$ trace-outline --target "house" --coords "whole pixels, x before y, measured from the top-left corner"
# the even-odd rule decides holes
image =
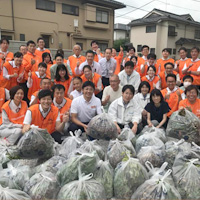
[[[146,45],[150,46],[150,52],[156,53],[158,58],[162,57],[162,49],[168,47],[171,51],[171,56],[178,59],[178,51],[181,46],[186,47],[189,51],[194,46],[200,46],[200,23],[194,20],[190,14],[179,15],[161,10],[157,9],[154,9],[142,18],[131,21],[128,25],[131,27],[130,36],[130,41],[133,43],[139,53],[141,50],[141,46]]]
[[[125,39],[129,40],[130,28],[130,27],[125,24],[117,23],[118,24],[114,24],[114,40]]]
[[[1,37],[6,37],[11,40],[24,41],[32,40],[36,41],[38,37],[44,37],[47,48],[55,48],[72,49],[74,44],[78,44],[85,50],[91,48],[89,43],[93,40],[98,40],[100,48],[103,49],[108,46],[113,46],[114,14],[114,9],[125,8],[125,4],[112,0],[70,0],[5,0],[1,0],[0,17],[0,23]]]

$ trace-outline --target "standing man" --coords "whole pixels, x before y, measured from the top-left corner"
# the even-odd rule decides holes
[[[101,67],[102,73],[102,82],[104,87],[109,85],[109,77],[114,74],[117,64],[116,60],[113,58],[112,57],[112,49],[110,48],[106,48],[105,51],[105,57],[100,60],[99,63]]]
[[[95,40],[94,39],[91,43],[92,50],[94,53],[94,61],[99,62],[102,57],[102,53],[100,53],[100,50],[98,45],[99,45],[97,41]]]
[[[138,66],[141,66],[143,64],[144,66],[145,62],[147,62],[148,58],[147,57],[149,53],[149,46],[145,45],[143,45],[141,49],[141,52],[143,56],[142,57],[138,57]]]
[[[85,62],[86,58],[79,53],[81,53],[81,49],[80,45],[74,45],[73,49],[74,55],[68,57],[68,59],[67,63],[70,67],[71,68],[73,77],[78,76],[80,76],[80,74],[77,74],[75,70],[76,66],[77,68],[79,67],[81,63]]]
[[[125,66],[125,64],[128,60],[129,62],[131,58],[133,56],[135,56],[135,49],[132,45],[132,47],[129,47],[125,58],[123,60],[123,66]]]
[[[25,45],[21,45],[19,48],[19,50],[23,55],[24,56],[27,52],[27,46]]]
[[[118,74],[121,70],[121,65],[123,58],[123,49],[120,45],[120,51],[117,57],[116,51],[113,47],[112,50],[112,57],[116,60],[117,64],[116,71],[115,69],[115,74]]]

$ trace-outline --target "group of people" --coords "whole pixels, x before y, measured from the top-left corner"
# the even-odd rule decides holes
[[[6,38],[2,38],[0,44],[1,44],[0,55],[0,90],[1,124],[21,124],[22,128],[21,133],[23,134],[29,130],[34,125],[47,130],[56,141],[61,143],[63,135],[67,135],[69,131],[74,131],[80,128],[83,132],[87,132],[87,126],[91,119],[104,111],[108,113],[115,124],[119,134],[124,127],[132,128],[133,134],[138,134],[145,125],[161,128],[166,128],[168,120],[172,113],[183,107],[189,109],[198,117],[200,117],[200,104],[198,87],[200,86],[200,69],[199,48],[195,47],[191,49],[191,58],[186,58],[187,50],[183,47],[179,48],[180,59],[176,61],[170,57],[170,52],[168,48],[163,49],[162,54],[163,57],[157,60],[155,54],[149,52],[149,48],[146,44],[142,48],[142,57],[137,56],[134,47],[130,47],[125,57],[121,46],[118,56],[114,48],[106,48],[104,53],[101,53],[97,41],[91,41],[91,50],[86,51],[85,56],[81,55],[81,48],[78,44],[73,47],[74,54],[65,59],[63,50],[59,48],[55,56],[55,60],[53,60],[50,50],[45,48],[45,43],[43,38],[38,38],[37,44],[31,40],[25,45],[20,46],[19,52],[13,53],[8,51],[9,42]]]

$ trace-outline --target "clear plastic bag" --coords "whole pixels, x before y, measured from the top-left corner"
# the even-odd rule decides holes
[[[133,193],[148,177],[147,171],[146,170],[141,164],[138,159],[128,157],[118,164],[115,170],[114,181],[114,197],[118,199],[130,199]]]
[[[96,139],[106,139],[104,140],[116,139],[118,137],[117,128],[113,121],[107,113],[102,113],[92,118],[88,125],[87,132],[87,134]]]
[[[184,108],[182,109],[177,111],[172,114],[169,121],[167,126],[166,133],[168,136],[173,137],[180,139],[182,139],[182,138],[189,142],[194,142],[198,144],[200,144],[200,121],[198,117],[196,115]]]
[[[54,141],[52,137],[50,135],[45,129],[41,129],[36,127],[32,127],[31,129],[22,136],[17,145],[19,150],[19,156],[22,158],[49,158],[53,155],[54,149]]]
[[[169,169],[162,177],[154,177],[150,179],[145,181],[133,194],[131,198],[133,200],[142,200],[140,199],[149,200],[153,200],[157,199],[164,200],[180,200],[181,198],[181,197],[179,193],[176,189],[172,183],[172,185],[166,181],[167,177],[171,174],[172,170]]]
[[[40,173],[37,173],[31,177],[29,181],[26,184],[24,191],[28,194],[34,199],[56,199],[58,193],[60,188],[58,183],[55,175],[49,172],[44,172]]]
[[[123,129],[122,130],[120,134],[119,133],[118,139],[122,141],[128,140],[132,141],[135,136],[135,135],[131,129],[126,127]]]
[[[77,152],[77,154],[69,158],[63,166],[58,170],[57,175],[58,180],[61,186],[62,186],[68,183],[77,179],[78,179],[78,171],[77,166],[80,165],[81,171],[86,174],[92,173],[95,171],[97,162],[99,160],[98,156],[96,152],[89,153],[85,153]]]
[[[130,152],[131,156],[134,157],[136,156],[136,153],[134,148],[132,144],[129,140],[123,141],[121,141],[117,139],[115,140],[110,140],[110,141],[107,154],[108,159],[112,167],[115,168],[119,162],[121,162],[123,158],[127,156],[127,152]]]
[[[80,146],[84,143],[83,141],[80,137],[81,133],[82,134],[81,130],[76,130],[74,133],[70,131],[70,136],[65,139],[64,140],[61,145],[61,147],[59,153],[59,154],[63,156],[68,157],[68,155],[79,148],[80,148]]]
[[[22,191],[14,189],[10,189],[7,187],[5,188],[0,185],[0,200],[31,200],[31,197],[29,195]]]

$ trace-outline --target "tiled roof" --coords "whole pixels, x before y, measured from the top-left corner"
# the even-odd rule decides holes
[[[200,44],[200,40],[185,38],[180,38],[180,39],[176,41],[176,45],[190,44],[194,44],[194,45],[198,44],[199,45]]]

